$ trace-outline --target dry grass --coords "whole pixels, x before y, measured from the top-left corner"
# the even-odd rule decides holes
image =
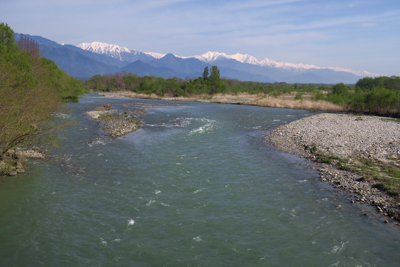
[[[306,100],[301,101],[292,99],[283,99],[279,98],[269,97],[270,98],[265,98],[257,100],[251,103],[252,104],[259,106],[279,108],[283,108],[298,109],[307,110],[314,109],[322,111],[332,111],[336,112],[341,111],[345,111],[345,108],[341,106],[333,104],[334,103],[324,101],[320,101]]]
[[[155,99],[181,101],[197,101],[232,104],[240,103],[241,104],[248,104],[266,107],[283,108],[297,109],[308,110],[312,109],[322,111],[330,111],[337,112],[347,110],[343,107],[326,101],[315,101],[306,99],[301,101],[299,100],[295,100],[291,97],[283,96],[276,98],[263,95],[257,95],[245,93],[240,93],[236,95],[224,94],[216,94],[212,96],[206,94],[202,95],[193,95],[189,97],[179,97],[167,96],[161,97],[155,94],[147,95],[149,94],[140,94],[127,91],[122,92],[104,93],[102,94],[109,97],[126,97],[146,99]],[[297,94],[294,91],[292,95]]]
[[[108,97],[127,97],[132,98],[149,99],[160,99],[160,97],[158,95],[154,94],[148,95],[150,94],[143,94],[127,91],[117,91],[119,92],[103,93],[98,93],[101,95]]]
[[[181,97],[174,97],[170,96],[160,97],[160,99],[165,100],[183,101],[189,101],[206,100],[210,100],[212,96],[205,94],[202,95],[194,95],[187,97],[179,96]]]

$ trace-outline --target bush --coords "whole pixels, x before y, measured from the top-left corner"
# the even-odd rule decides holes
[[[301,93],[297,93],[295,97],[295,100],[303,100],[302,94]]]
[[[37,51],[25,52],[19,50],[14,41],[14,34],[10,27],[6,24],[0,22],[0,119],[0,155],[12,148],[32,142],[55,129],[48,124],[54,113],[62,108],[62,103],[66,101],[77,101],[77,94],[84,92],[80,82],[68,75],[63,71],[52,61],[41,57]]]
[[[324,94],[320,91],[318,91],[315,95],[313,99],[316,101],[322,100],[326,100],[326,98]]]

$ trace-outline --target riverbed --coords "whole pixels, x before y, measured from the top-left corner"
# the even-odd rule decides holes
[[[277,151],[264,140],[270,129],[310,115],[307,111],[238,105],[222,105],[207,103],[179,102],[179,106],[163,101],[122,98],[106,99],[114,107],[146,103],[148,112],[141,118],[145,121],[139,130],[116,139],[110,137],[85,113],[105,102],[105,98],[94,94],[82,96],[79,103],[70,104],[72,117],[81,123],[69,128],[61,147],[48,152],[51,160],[28,160],[27,173],[16,178],[6,177],[0,187],[0,248],[0,266],[395,266],[399,263],[400,235],[398,228],[385,225],[378,219],[364,216],[366,206],[354,206],[346,197],[319,180],[319,174],[312,163],[293,155]]]

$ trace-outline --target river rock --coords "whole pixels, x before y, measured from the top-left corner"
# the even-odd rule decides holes
[[[349,159],[348,166],[354,165],[358,159],[366,159],[370,161],[388,165],[399,166],[400,144],[400,124],[391,119],[375,116],[364,116],[360,119],[356,119],[352,114],[331,114],[323,113],[301,119],[278,127],[270,132],[266,139],[279,150],[299,155],[312,161],[321,166],[320,171],[320,180],[330,183],[336,188],[347,190],[353,198],[352,203],[362,202],[377,206],[377,212],[395,214],[400,213],[400,207],[396,205],[397,201],[385,192],[374,188],[376,181],[369,176],[347,171],[337,164],[337,158],[328,163],[324,163],[315,156],[315,150],[326,155]]]

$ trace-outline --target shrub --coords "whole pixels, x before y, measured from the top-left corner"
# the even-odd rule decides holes
[[[295,100],[303,100],[302,94],[301,93],[297,93],[295,97]]]

